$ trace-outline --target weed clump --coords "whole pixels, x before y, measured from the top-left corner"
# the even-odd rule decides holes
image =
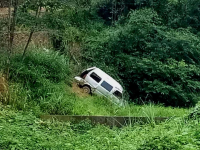
[[[200,103],[197,103],[197,104],[194,108],[189,114],[189,118],[194,118],[192,119],[199,118],[200,118]]]
[[[35,51],[29,52],[22,60],[22,56],[19,54],[13,56],[11,60],[10,71],[10,78],[12,82],[19,83],[21,86],[17,88],[21,88],[16,95],[20,95],[20,91],[24,91],[26,96],[21,99],[28,99],[25,101],[18,99],[18,106],[22,106],[30,104],[34,106],[39,105],[42,111],[47,113],[54,114],[58,113],[61,114],[65,114],[70,112],[70,107],[68,107],[73,105],[72,104],[66,93],[65,83],[69,83],[69,72],[70,74],[68,63],[68,58],[63,55],[61,55],[57,52],[53,51],[48,52],[40,51]]]
[[[50,52],[37,51],[35,52],[31,52],[26,56],[22,60],[22,56],[18,54],[18,55],[13,56],[11,63],[10,73],[10,78],[13,80],[23,82],[27,84],[31,87],[33,86],[36,87],[48,80],[49,82],[56,83],[67,80],[66,79],[66,78],[69,74],[68,58],[67,58],[63,55],[61,55],[57,52],[50,51]]]

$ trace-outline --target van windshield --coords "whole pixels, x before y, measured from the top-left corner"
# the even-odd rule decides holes
[[[122,99],[122,93],[117,90],[112,94],[115,96],[120,99]]]

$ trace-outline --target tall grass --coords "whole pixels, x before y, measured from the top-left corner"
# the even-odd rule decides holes
[[[173,119],[158,125],[153,124],[129,126],[119,129],[115,128],[111,129],[105,126],[94,126],[87,122],[83,122],[74,125],[69,122],[65,123],[54,121],[53,122],[40,120],[35,116],[42,114],[82,115],[94,115],[117,116],[139,116],[148,117],[151,124],[152,118],[158,116],[183,116],[188,113],[189,109],[183,109],[167,107],[160,105],[149,104],[141,105],[128,104],[123,107],[120,107],[114,104],[109,100],[103,97],[92,96],[86,95],[82,96],[75,93],[70,86],[71,79],[69,75],[68,58],[55,52],[48,53],[40,51],[32,51],[23,60],[19,54],[12,57],[10,73],[10,79],[9,98],[7,102],[7,106],[0,105],[0,149],[142,149],[198,149],[199,145],[199,129],[198,120],[188,120],[181,118]]]
[[[17,54],[12,56],[11,60],[10,71],[10,82],[12,83],[10,89],[10,96],[9,104],[16,106],[19,109],[29,109],[35,106],[34,108],[39,107],[43,112],[54,113],[59,113],[63,114],[69,111],[67,109],[64,111],[61,109],[68,106],[70,102],[66,97],[65,93],[65,85],[69,84],[70,80],[69,74],[70,72],[68,62],[68,58],[63,55],[61,55],[57,52],[53,51],[46,52],[41,50],[33,50],[27,54],[22,60],[21,54]],[[48,105],[48,110],[47,108]]]
[[[83,97],[85,98],[80,97],[78,99],[77,97],[74,105],[73,112],[73,113],[79,115],[99,115],[118,116],[130,116],[147,117],[151,118],[155,117],[159,117],[178,116],[183,116],[186,114],[188,114],[189,110],[187,109],[179,108],[165,107],[161,105],[154,105],[153,103],[142,105],[129,104],[123,107],[120,107],[114,104],[108,100],[102,97]]]

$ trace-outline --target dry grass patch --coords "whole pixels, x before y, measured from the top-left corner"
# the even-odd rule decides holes
[[[7,82],[5,78],[6,77],[0,77],[0,93],[2,94],[7,92],[8,86]]]
[[[5,99],[7,92],[8,94],[8,84],[5,78],[6,77],[0,76],[0,100],[4,100],[4,97]]]

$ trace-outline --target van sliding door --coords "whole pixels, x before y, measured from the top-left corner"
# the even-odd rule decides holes
[[[109,82],[104,81],[100,84],[101,85],[97,87],[97,90],[101,92],[103,95],[108,96],[109,96],[111,91],[112,91],[113,87],[113,86],[108,83]]]

